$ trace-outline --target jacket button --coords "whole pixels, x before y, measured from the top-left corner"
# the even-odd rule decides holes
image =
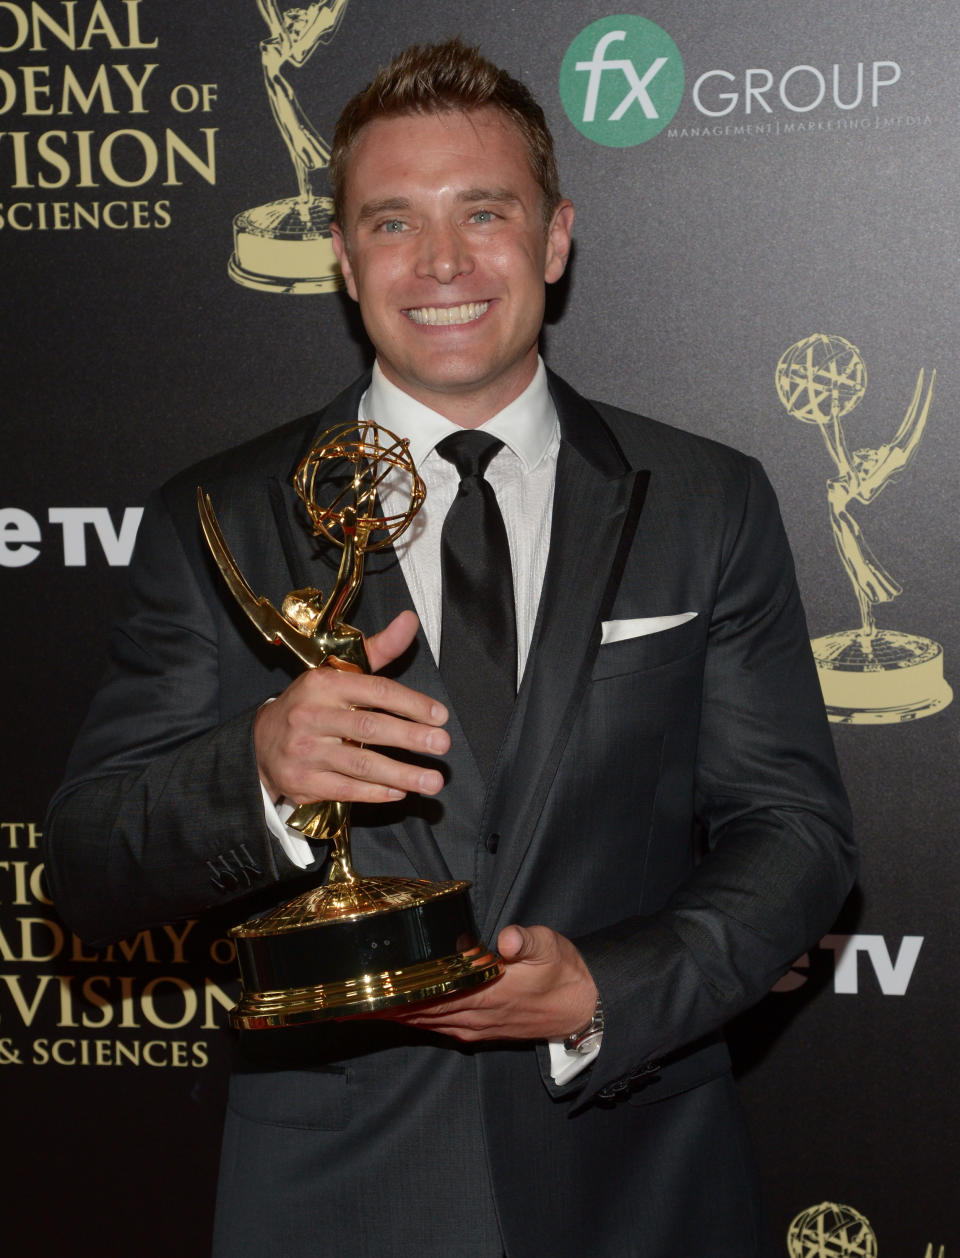
[[[496,855],[499,846],[500,838],[499,833],[494,832],[487,835],[485,841],[485,847],[489,854]]]
[[[627,1091],[628,1085],[626,1080],[622,1079],[618,1079],[601,1089],[598,1094],[601,1099],[608,1100],[616,1099],[621,1094]]]

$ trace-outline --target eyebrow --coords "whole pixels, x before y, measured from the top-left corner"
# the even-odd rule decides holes
[[[476,187],[464,190],[456,195],[457,202],[463,204],[471,204],[484,202],[494,204],[521,204],[520,197],[506,188],[488,188]],[[367,202],[361,208],[357,217],[357,222],[362,223],[384,214],[405,212],[411,208],[411,201],[404,197],[388,197]]]
[[[457,200],[462,203],[487,202],[503,204],[508,203],[520,204],[520,199],[518,195],[506,188],[498,188],[492,189],[477,187],[465,190],[457,195]]]
[[[358,214],[357,222],[363,222],[385,213],[404,211],[410,209],[410,202],[407,198],[395,197],[366,202],[361,208]]]

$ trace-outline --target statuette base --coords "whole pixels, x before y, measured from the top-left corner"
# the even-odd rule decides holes
[[[397,878],[360,878],[347,882],[331,882],[229,932],[236,942],[243,989],[239,1003],[230,1016],[235,1028],[257,1030],[354,1017],[429,999],[489,982],[503,972],[503,962],[477,940],[465,880],[439,883]]]
[[[832,722],[850,724],[893,724],[922,718],[941,710],[951,702],[954,693],[944,678],[942,647],[930,639],[893,630],[876,630],[871,636],[851,628],[812,640],[811,644],[819,675],[828,717]]]
[[[333,247],[329,226],[332,216],[332,201],[328,198],[289,197],[246,210],[234,218],[234,252],[228,265],[228,274],[240,285],[260,291],[306,294],[331,292],[343,287],[343,280]]]

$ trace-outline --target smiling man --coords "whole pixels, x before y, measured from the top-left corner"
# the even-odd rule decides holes
[[[514,401],[534,379],[544,304],[544,285],[562,276],[570,248],[573,208],[568,200],[557,201],[545,225],[544,193],[535,178],[517,127],[490,106],[468,113],[450,111],[383,118],[365,124],[353,143],[342,187],[334,240],[349,293],[358,303],[384,377],[420,402],[464,427],[478,427]]]
[[[130,615],[114,636],[112,672],[95,703],[46,827],[48,873],[62,913],[85,936],[98,941],[235,900],[237,912],[287,900],[302,872],[322,870],[327,851],[284,824],[296,802],[354,800],[356,863],[383,874],[472,880],[475,915],[507,965],[490,985],[377,1019],[241,1034],[224,1139],[215,1247],[217,1255],[429,1255],[471,1258],[756,1258],[767,1253],[747,1142],[721,1030],[829,926],[853,878],[849,824],[777,505],[757,462],[710,442],[581,397],[538,358],[545,285],[561,278],[569,255],[574,207],[559,194],[551,135],[526,88],[458,41],[402,52],[342,113],[332,154],[337,256],[376,353],[375,369],[320,412],[188,471],[152,501],[138,541]],[[208,486],[244,574],[271,597],[320,581],[288,477],[322,430],[368,418],[407,438],[429,491],[417,523],[365,583],[354,620],[366,635],[373,676],[319,669],[294,678],[240,624],[198,535],[193,487]]]

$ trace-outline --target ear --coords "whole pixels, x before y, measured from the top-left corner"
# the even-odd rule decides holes
[[[572,231],[575,215],[574,206],[570,200],[565,199],[558,205],[551,218],[547,231],[547,241],[544,278],[547,283],[556,282],[563,275],[569,255],[572,241]]]
[[[333,248],[343,276],[348,294],[354,301],[358,301],[358,294],[345,237],[339,225],[331,222],[330,229]]]

